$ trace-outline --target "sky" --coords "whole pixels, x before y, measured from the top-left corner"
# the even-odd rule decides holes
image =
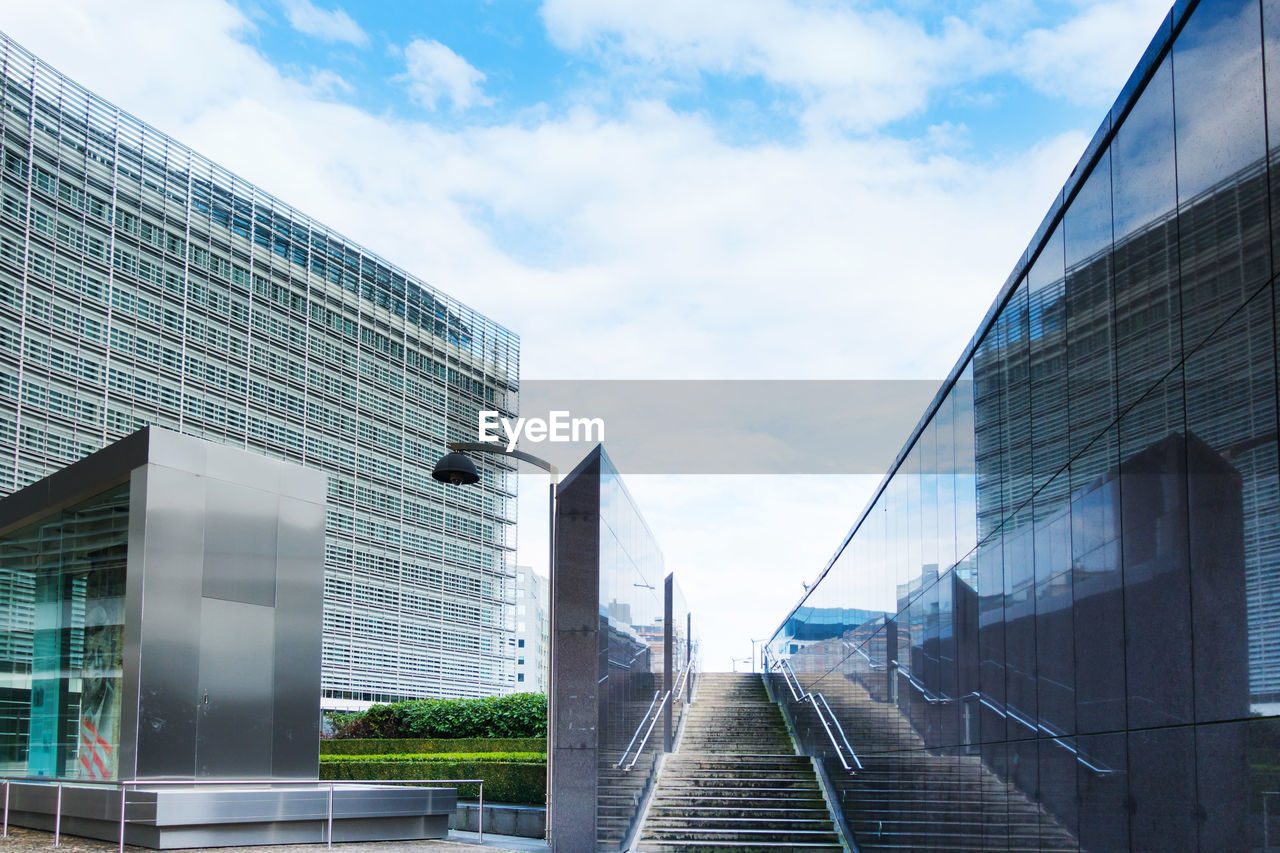
[[[610,0],[389,0],[373,3],[300,0],[5,0],[0,30],[88,88],[520,334],[524,379],[903,379],[941,381],[949,372],[1168,9],[1169,0]],[[773,630],[831,556],[880,479],[870,475],[629,475],[623,473],[701,623],[704,670],[727,670]],[[546,567],[545,481],[521,476],[519,562]],[[654,429],[679,443],[680,423]]]

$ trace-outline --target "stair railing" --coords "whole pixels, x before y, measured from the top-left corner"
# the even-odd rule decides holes
[[[659,692],[655,691],[654,698],[632,737],[622,756],[614,767],[628,773],[632,770],[642,754],[649,739],[668,702],[675,696],[679,696],[697,657],[696,651],[689,659],[679,675],[673,690],[669,690],[662,694],[661,701],[658,701]],[[644,735],[629,762],[628,757],[643,729]]]
[[[655,691],[650,703],[640,723],[627,746],[620,760],[615,764],[615,768],[620,768],[630,751],[641,731],[644,726],[644,722],[648,719],[653,710],[653,706],[658,700],[661,691]]]
[[[814,693],[805,689],[787,660],[780,661],[765,647],[766,662],[772,662],[774,668],[781,672],[795,703],[802,704],[807,701],[813,708],[843,768],[852,775],[863,769],[862,763],[854,750],[837,718],[822,693]],[[832,729],[833,724],[853,763],[846,760]]]
[[[940,705],[953,703],[955,699],[951,697],[937,695],[933,692],[911,672],[909,668],[894,660],[890,665],[915,689],[928,704]]]
[[[862,770],[863,766],[859,758],[853,748],[837,717],[830,707],[824,695],[820,692],[816,694],[811,694],[811,698],[815,697],[822,705],[826,710],[827,714],[830,718],[831,722],[836,728],[857,770],[851,769],[847,763],[844,767],[851,773]],[[837,755],[839,753],[837,745]]]
[[[643,738],[627,766],[620,768],[629,773],[633,768],[641,755],[654,728],[673,692],[667,690],[663,695],[661,701],[648,719],[648,725]],[[622,761],[626,761],[626,752],[623,757],[617,766],[621,766]],[[643,719],[640,727],[644,727]]]
[[[886,663],[873,659],[862,647],[845,642],[845,645],[863,657],[867,662],[871,670],[882,670],[886,669]]]
[[[1120,771],[1100,763],[1083,753],[1074,745],[1064,740],[1068,735],[1046,724],[1033,721],[1029,717],[1010,706],[1001,707],[978,690],[961,697],[964,701],[976,701],[1004,719],[1012,720],[1038,734],[1042,733],[1048,735],[1051,742],[1072,754],[1077,762],[1097,775],[1111,775]]]

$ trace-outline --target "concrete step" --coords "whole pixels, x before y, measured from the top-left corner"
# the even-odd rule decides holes
[[[831,819],[826,807],[795,808],[765,807],[740,805],[732,806],[711,806],[696,804],[677,806],[664,804],[651,807],[650,819],[660,820],[670,818],[701,818],[753,816],[775,820]]]
[[[825,808],[825,801],[817,791],[810,796],[802,796],[795,793],[779,795],[756,791],[748,791],[741,795],[701,795],[658,793],[653,802],[652,809],[671,808],[750,808],[754,809]]]
[[[730,841],[722,840],[714,842],[698,841],[668,841],[642,841],[637,849],[642,853],[699,853],[715,851],[730,850],[740,853],[770,853],[777,850],[805,850],[814,853],[841,853],[845,849],[838,844],[804,841],[761,843],[749,841]]]
[[[839,838],[831,829],[795,829],[788,827],[762,829],[712,828],[697,828],[687,827],[650,829],[646,824],[642,838],[646,840],[659,841],[725,841],[775,844],[781,842],[807,841],[839,845]]]

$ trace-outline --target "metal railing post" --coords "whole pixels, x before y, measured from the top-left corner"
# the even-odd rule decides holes
[[[120,809],[119,832],[118,847],[119,853],[123,853],[125,844],[126,803],[127,789],[127,783],[122,782],[120,796]]]
[[[63,785],[60,781],[57,785],[54,840],[54,847],[60,846],[60,826],[62,802]]]
[[[326,839],[327,847],[331,848],[332,844],[333,826],[333,808],[334,784],[332,781],[328,787],[327,808],[327,824]]]
[[[484,812],[483,779],[479,784],[478,805],[479,809],[478,814],[478,842],[483,845],[484,837]]]
[[[1,837],[7,837],[7,831],[9,811],[10,789],[10,780],[6,779],[5,784],[3,823],[3,833]]]

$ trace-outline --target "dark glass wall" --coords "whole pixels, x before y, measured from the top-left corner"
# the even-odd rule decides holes
[[[552,638],[553,652],[552,840],[557,849],[621,850],[639,815],[639,807],[655,776],[657,761],[679,723],[685,704],[676,687],[685,688],[693,643],[689,637],[694,618],[673,575],[665,572],[662,553],[635,502],[603,448],[599,446],[561,482],[557,499]]]
[[[600,453],[600,649],[598,697],[599,740],[598,769],[599,776],[597,837],[599,849],[619,849],[634,821],[636,794],[643,793],[651,778],[657,758],[665,746],[662,720],[650,727],[647,715],[664,693],[665,629],[665,573],[662,552],[607,454]],[[630,746],[625,763],[618,766]]]
[[[1245,850],[1280,842],[1280,822],[1263,819],[1280,811],[1280,696],[1280,483],[1277,454],[1275,253],[1280,195],[1280,0],[1208,0],[1176,5],[957,369],[818,584],[777,630],[770,650],[832,704],[865,769],[845,774],[820,729],[807,740],[842,788],[847,820],[863,847],[894,841],[916,849]]]

